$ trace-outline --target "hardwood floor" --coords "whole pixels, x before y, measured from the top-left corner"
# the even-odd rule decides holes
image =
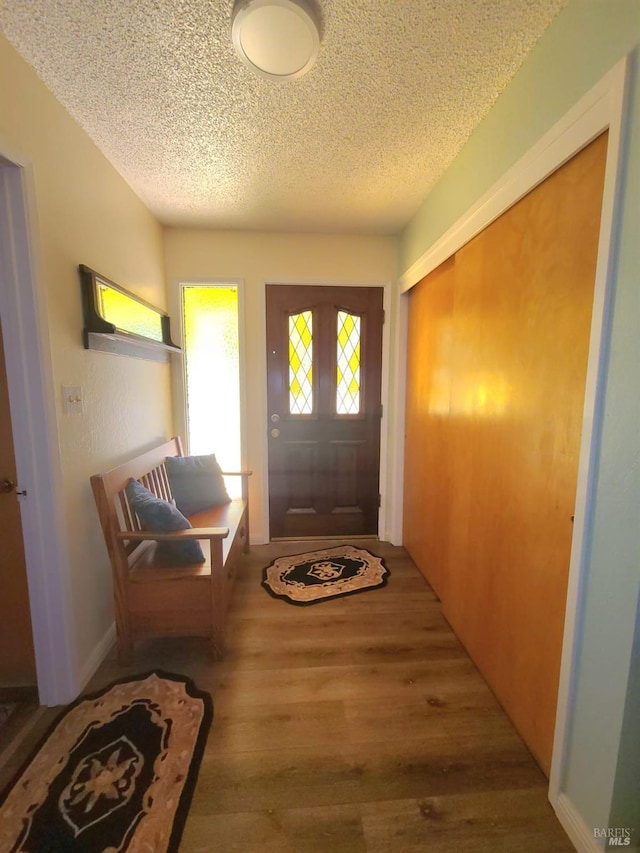
[[[296,607],[271,597],[260,587],[261,569],[275,556],[315,549],[316,542],[283,542],[254,547],[243,563],[230,611],[228,655],[222,663],[211,662],[207,642],[196,640],[153,641],[137,647],[135,665],[119,668],[112,653],[88,687],[93,690],[117,677],[155,667],[190,675],[200,687],[213,692],[214,719],[180,849],[182,853],[295,851],[393,853],[535,853],[573,850],[547,800],[547,781],[442,616],[438,601],[404,550],[379,542],[355,542],[385,557],[391,575],[387,587],[307,607]]]
[[[0,792],[2,787],[2,769],[10,761],[11,757],[19,748],[20,740],[31,730],[41,713],[46,713],[45,709],[41,709],[38,704],[37,687],[12,687],[0,686],[0,704],[14,705],[12,712],[6,716],[0,711]]]

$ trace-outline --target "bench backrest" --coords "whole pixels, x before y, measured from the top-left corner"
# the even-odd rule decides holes
[[[138,531],[140,527],[136,514],[132,511],[125,493],[125,489],[131,478],[137,479],[156,496],[165,500],[173,500],[164,461],[169,456],[183,456],[181,441],[179,437],[174,438],[102,474],[93,475],[90,479],[100,521],[111,560],[119,564],[122,553],[122,542],[116,538],[116,533],[124,531]],[[123,548],[127,557],[140,548],[140,544],[128,542]]]

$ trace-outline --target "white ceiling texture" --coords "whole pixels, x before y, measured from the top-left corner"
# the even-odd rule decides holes
[[[163,224],[221,228],[393,234],[403,227],[503,90],[547,26],[569,0],[314,0],[322,32],[318,62],[304,78],[278,82],[256,76],[235,54],[230,33],[233,0],[1,0],[0,29]]]

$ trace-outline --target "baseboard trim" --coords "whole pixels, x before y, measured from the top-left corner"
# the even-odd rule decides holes
[[[78,676],[78,681],[81,692],[86,686],[101,664],[104,660],[116,641],[116,635],[115,624],[113,621],[101,639],[96,645],[81,669]]]
[[[572,802],[565,794],[561,793],[555,802],[551,803],[561,824],[578,853],[602,853],[603,848],[594,837],[592,828],[588,827]]]

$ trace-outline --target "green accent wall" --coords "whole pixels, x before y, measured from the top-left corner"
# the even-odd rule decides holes
[[[610,826],[630,829],[631,843],[628,850],[640,851],[640,601],[636,619],[636,628],[624,719],[619,751],[612,809],[610,817]]]
[[[636,612],[640,591],[640,225],[640,109],[638,55],[640,40],[640,0],[573,0],[551,24],[512,81],[402,233],[400,243],[400,273],[404,272],[609,70],[627,54],[632,54],[626,136],[613,251],[613,279],[608,318],[609,341],[602,362],[602,404],[596,414],[595,479],[588,522],[590,534],[584,583],[579,604],[580,637],[564,777],[560,786],[591,834],[593,829],[634,820],[631,805],[639,790],[638,765],[625,760],[625,745],[631,737],[624,711],[638,701],[632,697],[634,681],[630,677]]]
[[[480,124],[448,170],[433,188],[402,234],[400,245],[400,271],[404,272],[516,162],[548,130],[611,68],[640,42],[640,0],[574,0],[554,21],[529,55],[507,89],[503,92],[490,112]]]

